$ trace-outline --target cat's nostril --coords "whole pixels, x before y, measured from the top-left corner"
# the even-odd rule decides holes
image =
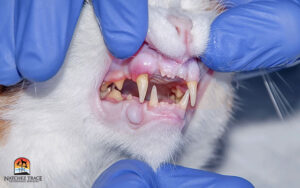
[[[185,16],[176,16],[170,15],[168,18],[168,20],[175,28],[179,36],[184,35],[189,34],[193,26],[193,24],[190,18],[189,18]]]
[[[190,54],[190,46],[192,38],[191,34],[192,26],[193,28],[193,23],[191,19],[183,15],[179,16],[170,15],[168,18],[168,20],[175,28],[177,32],[179,40],[181,40],[183,44],[184,43],[186,47],[185,52],[186,55]]]

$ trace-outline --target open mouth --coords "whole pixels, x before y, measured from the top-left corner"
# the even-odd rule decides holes
[[[172,58],[165,56],[149,45],[145,43],[135,56],[125,60],[122,60],[111,57],[111,64],[109,69],[104,78],[99,90],[99,95],[102,106],[104,106],[104,111],[109,111],[118,110],[121,112],[113,118],[127,119],[130,124],[135,125],[134,128],[139,127],[154,120],[172,120],[172,124],[176,122],[182,126],[186,113],[193,111],[200,97],[199,93],[203,93],[203,89],[200,89],[202,79],[207,75],[211,75],[212,71],[202,64],[199,58],[194,57]]]

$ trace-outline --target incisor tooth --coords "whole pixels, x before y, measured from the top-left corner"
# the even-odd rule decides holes
[[[187,82],[187,84],[190,94],[191,102],[191,106],[194,106],[196,102],[197,90],[197,82],[195,81],[189,81],[191,82]]]
[[[152,88],[151,93],[149,104],[149,105],[154,107],[157,106],[158,102],[157,90],[155,84]]]
[[[178,104],[179,104],[181,108],[186,109],[186,108],[188,104],[189,98],[189,94],[190,96],[189,90],[187,90],[181,100]]]
[[[148,74],[142,74],[138,76],[136,81],[137,83],[138,90],[139,94],[139,100],[141,103],[144,102],[145,97],[147,92],[148,86]]]
[[[119,102],[123,100],[123,96],[122,98],[121,92],[115,89],[114,89],[109,93],[108,98],[110,98],[114,99]]]
[[[119,89],[117,90],[122,90],[123,86],[125,80],[123,80],[125,79],[114,82],[115,86]]]

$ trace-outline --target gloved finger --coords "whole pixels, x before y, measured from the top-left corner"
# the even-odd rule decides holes
[[[106,45],[108,49],[115,57],[120,58],[127,58],[135,54],[140,47],[144,41],[147,33],[148,27],[148,0],[126,0],[128,1],[120,0],[93,0],[94,9],[97,16],[99,20],[102,33]]]
[[[121,188],[119,187],[126,188],[157,188],[156,183],[155,175],[152,169],[146,164],[140,161],[134,160],[122,160],[114,164],[104,171],[95,182],[93,186],[93,188]]]
[[[256,1],[233,8],[220,15],[213,23],[211,27],[210,40],[205,53],[202,57],[203,62],[212,69],[219,71],[224,71],[228,72],[235,71],[248,71],[260,69],[283,67],[295,61],[300,54],[300,24],[299,20],[300,16],[300,5],[291,1]]]
[[[157,172],[157,176],[160,187],[167,187],[190,188],[197,188],[201,187],[218,188],[255,188],[252,184],[246,180],[242,178],[233,176],[226,176],[210,172],[182,167],[178,166],[167,164],[160,167]]]
[[[83,0],[54,0],[50,1],[22,0],[15,0],[15,22],[16,60],[18,69],[21,75],[25,78],[32,81],[44,81],[55,75],[61,66],[63,62],[73,34],[83,3]]]
[[[15,58],[14,33],[14,1],[0,1],[0,20],[1,18],[0,25],[0,79],[0,85],[7,85],[5,86],[13,85],[20,81],[22,79],[21,78],[17,70],[15,62]]]

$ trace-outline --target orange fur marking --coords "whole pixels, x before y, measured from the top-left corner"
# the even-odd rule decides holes
[[[5,87],[0,85],[0,145],[4,145],[5,143],[5,139],[9,131],[10,125],[9,126],[9,121],[5,120],[1,117],[2,114],[9,110],[9,106],[13,104],[18,98],[22,87],[21,86],[19,83],[18,85],[11,87]]]

